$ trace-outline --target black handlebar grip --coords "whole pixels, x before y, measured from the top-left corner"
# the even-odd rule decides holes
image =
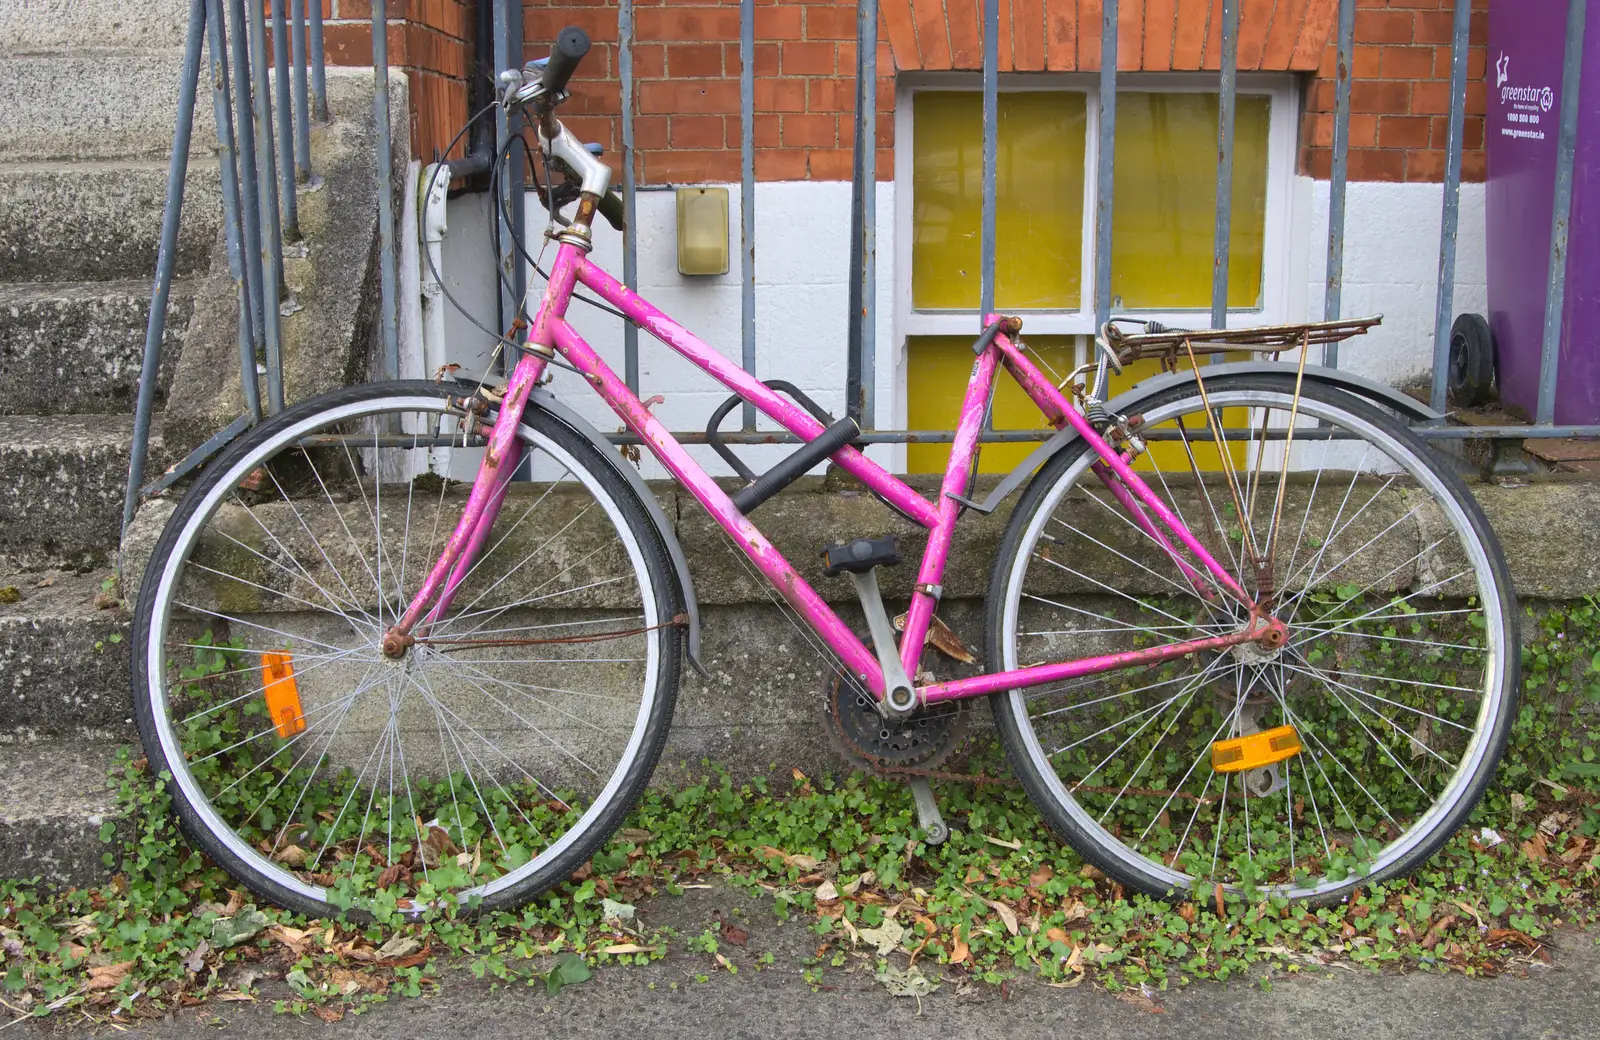
[[[568,81],[591,46],[589,37],[585,31],[575,26],[568,26],[559,33],[553,45],[541,78],[542,87],[546,96],[552,96],[565,90]]]

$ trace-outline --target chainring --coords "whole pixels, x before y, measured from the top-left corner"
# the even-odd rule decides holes
[[[883,772],[928,770],[937,767],[959,746],[967,730],[968,701],[959,701],[927,708],[901,720],[887,719],[879,713],[871,695],[851,678],[836,672],[827,692],[828,727],[837,751],[854,767]]]

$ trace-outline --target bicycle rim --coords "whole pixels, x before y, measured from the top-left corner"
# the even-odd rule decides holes
[[[1290,630],[1284,649],[1270,653],[1253,644],[1006,696],[996,708],[1031,789],[1055,824],[1094,861],[1127,883],[1158,895],[1221,885],[1313,899],[1331,898],[1360,881],[1410,870],[1462,822],[1494,769],[1512,711],[1515,643],[1503,565],[1480,513],[1459,481],[1440,472],[1426,447],[1376,410],[1330,390],[1295,394],[1293,380],[1209,381],[1206,397],[1193,387],[1148,402],[1140,432],[1151,439],[1136,469],[1223,565]],[[1089,467],[1099,458],[1086,451],[1064,461],[1018,511],[1027,516],[995,578],[1002,582],[997,656],[1006,667],[1143,648],[1238,631],[1248,615],[1187,553],[1175,556],[1130,517]]]
[[[420,911],[441,900],[503,905],[569,874],[611,830],[648,775],[671,709],[676,650],[663,595],[659,548],[619,480],[606,481],[578,439],[531,415],[518,432],[533,481],[503,480],[505,504],[448,609],[417,626],[418,643],[399,661],[384,657],[378,642],[409,601],[454,527],[484,448],[437,390],[346,400],[271,429],[204,481],[176,515],[144,581],[151,614],[143,645],[147,747],[172,774],[189,826],[228,867],[270,898],[307,905]]]

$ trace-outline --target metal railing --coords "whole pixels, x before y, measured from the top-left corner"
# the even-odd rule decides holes
[[[300,240],[295,190],[315,178],[309,127],[328,116],[321,7],[319,0],[296,0],[272,5],[273,68],[269,78],[264,0],[192,0],[177,122],[137,406],[123,526],[130,521],[140,498],[169,486],[255,422],[284,408],[281,319],[286,310],[283,265],[285,244]],[[149,433],[203,51],[209,51],[228,261],[239,299],[239,352],[246,413],[147,486],[143,483]],[[935,443],[951,439],[952,430],[875,430],[876,318],[876,163],[878,0],[858,0],[846,404],[868,443]],[[1537,413],[1532,425],[1463,426],[1427,425],[1417,432],[1438,439],[1600,435],[1600,427],[1554,424],[1586,2],[1569,0],[1557,171]],[[1445,411],[1465,120],[1468,41],[1472,0],[1455,0],[1450,97],[1430,406]],[[384,0],[371,4],[380,248],[380,320],[385,374],[399,372],[395,238]],[[1094,315],[1097,328],[1110,316],[1119,2],[1102,4],[1094,246]],[[1223,0],[1211,325],[1223,327],[1227,312],[1240,0]],[[754,0],[740,0],[740,183],[741,359],[747,371],[755,370]],[[1343,278],[1355,0],[1339,0],[1336,38],[1337,58],[1324,319],[1340,318]],[[995,288],[999,0],[983,0],[983,109],[980,315],[993,309]],[[618,56],[624,204],[631,229],[636,213],[633,54],[636,38],[633,0],[618,0]],[[479,64],[499,71],[520,63],[523,47],[521,4],[513,0],[479,0],[477,40]],[[524,295],[526,274],[515,251],[523,229],[502,226],[500,325],[507,328]],[[501,112],[492,142],[473,136],[466,158],[450,162],[452,177],[482,173],[521,127]],[[791,434],[757,430],[754,408],[745,405],[742,430],[722,436],[729,443],[793,441]],[[624,372],[630,389],[640,392],[638,330],[624,325]],[[636,237],[628,233],[623,246],[623,281],[637,288]],[[985,441],[1027,441],[1050,436],[1051,430],[990,430]],[[508,202],[523,193],[519,163],[499,180]],[[1327,345],[1323,363],[1338,366],[1337,344]],[[704,433],[676,434],[683,443],[703,443]],[[520,222],[521,205],[497,208]],[[493,96],[475,82],[472,97]],[[262,402],[258,375],[265,375],[266,401]]]

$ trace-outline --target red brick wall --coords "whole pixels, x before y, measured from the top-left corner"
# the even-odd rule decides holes
[[[1000,0],[998,60],[1002,71],[1096,71],[1101,63],[1103,0]],[[1216,69],[1221,65],[1221,0],[1122,0],[1118,8],[1118,70],[1149,71]],[[982,0],[879,0],[898,66],[902,69],[980,69],[982,56]],[[1238,68],[1250,70],[1313,70],[1336,18],[1337,0],[1241,0]]]
[[[448,144],[467,119],[467,77],[473,65],[474,0],[387,0],[389,65],[404,69],[409,80],[413,154],[429,161]],[[325,57],[331,65],[371,66],[371,0],[323,0]],[[465,153],[464,140],[443,158],[459,158]]]
[[[740,176],[739,8],[727,0],[635,0],[635,136],[640,180],[651,183],[735,180]],[[759,180],[837,180],[850,178],[853,139],[856,14],[853,2],[759,0],[755,13],[754,88],[755,173]],[[543,56],[560,28],[571,23],[586,29],[595,45],[573,85],[573,99],[562,109],[562,120],[583,140],[602,143],[615,168],[620,150],[620,89],[617,64],[618,14],[615,0],[526,0],[524,10],[527,58]],[[880,179],[892,178],[894,62],[886,39],[879,48],[877,144]]]
[[[635,128],[640,180],[649,183],[739,178],[739,14],[736,0],[635,0]],[[761,180],[848,179],[851,165],[856,21],[854,0],[757,0],[754,56],[756,177]],[[1353,180],[1438,181],[1443,175],[1448,109],[1452,0],[1358,0],[1353,71],[1349,178]],[[1335,85],[1337,0],[1241,0],[1239,68],[1306,74],[1300,168],[1321,179],[1329,177]],[[450,140],[466,118],[466,79],[472,67],[473,0],[390,0],[389,61],[406,69],[411,82],[414,152],[429,159]],[[881,0],[877,134],[879,178],[892,178],[894,72],[981,68],[981,0]],[[524,0],[526,58],[542,56],[562,26],[580,24],[595,42],[562,117],[582,139],[602,143],[615,168],[620,151],[616,0]],[[1000,67],[1005,71],[1094,71],[1099,69],[1102,0],[1001,0]],[[1121,0],[1119,70],[1216,70],[1220,60],[1220,0]],[[1465,179],[1482,180],[1487,0],[1474,0],[1464,161]],[[355,65],[370,64],[370,0],[323,0],[329,61]]]
[[[1450,100],[1451,42],[1454,0],[1358,0],[1352,68],[1349,177],[1353,181],[1443,181]],[[1330,176],[1337,50],[1330,41],[1309,91],[1303,118],[1301,170],[1324,180]],[[1480,182],[1485,176],[1484,128],[1487,0],[1475,0],[1469,42],[1467,101],[1463,161],[1463,179]]]

